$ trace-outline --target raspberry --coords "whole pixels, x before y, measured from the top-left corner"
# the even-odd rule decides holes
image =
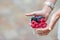
[[[36,25],[38,25],[38,23],[36,22],[33,23]]]
[[[45,28],[47,26],[45,18],[41,16],[34,16],[36,17],[32,17],[31,22],[31,27],[34,28]]]
[[[41,22],[45,22],[47,21],[43,18],[41,18],[40,20]]]
[[[43,26],[42,24],[42,28],[45,28],[47,25],[45,22]]]
[[[36,28],[40,28],[39,25],[36,25]]]
[[[34,24],[35,22],[33,19],[31,23]]]
[[[30,26],[33,28],[35,28],[35,25],[33,24]]]
[[[32,28],[36,28],[36,24],[37,25],[39,24],[35,21],[32,21],[32,26],[31,24]],[[37,27],[38,27],[39,26],[37,26]]]
[[[44,22],[39,23],[42,25],[44,25]]]
[[[39,24],[40,29],[42,26],[42,24]]]

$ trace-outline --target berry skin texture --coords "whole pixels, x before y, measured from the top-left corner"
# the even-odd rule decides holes
[[[40,20],[41,22],[45,22],[47,21],[43,18],[41,18]]]
[[[34,24],[35,22],[33,19],[31,23]]]
[[[42,24],[42,28],[45,28],[47,26],[46,22],[43,26]]]
[[[38,16],[36,17],[34,19],[34,16],[31,20],[31,27],[34,28],[46,28],[47,24],[45,18],[41,16],[40,17]],[[32,21],[32,19],[33,19],[33,20]],[[36,19],[36,20],[35,21],[35,19]]]
[[[34,24],[31,25],[32,28],[36,28]]]

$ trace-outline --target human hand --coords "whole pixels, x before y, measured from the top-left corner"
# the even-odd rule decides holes
[[[51,30],[50,29],[46,27],[47,28],[40,28],[42,29],[38,28],[40,29],[35,29],[36,33],[39,35],[43,36],[44,35],[48,35]]]
[[[39,11],[36,11],[26,14],[26,16],[41,16],[45,17],[46,21],[48,19],[49,15],[49,13],[48,13],[43,10]]]

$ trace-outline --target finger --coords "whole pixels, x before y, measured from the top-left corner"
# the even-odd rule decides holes
[[[44,36],[45,35],[48,35],[50,31],[46,30],[47,31],[43,31]]]
[[[39,30],[37,30],[36,33],[39,34],[43,34],[43,31]]]
[[[37,34],[43,36],[43,35],[47,35],[47,32],[42,30],[37,30]]]
[[[44,14],[42,13],[30,13],[26,14],[26,16],[44,16]]]
[[[28,13],[28,14],[25,15],[27,16],[34,16],[36,14],[32,13]]]
[[[44,34],[41,32],[35,32],[39,35],[42,36]]]
[[[48,35],[48,33],[44,33],[46,32],[42,33],[38,33],[38,35],[43,36]]]
[[[40,33],[38,35],[44,36],[49,34],[47,33]]]
[[[38,35],[42,36],[44,34],[40,33]]]

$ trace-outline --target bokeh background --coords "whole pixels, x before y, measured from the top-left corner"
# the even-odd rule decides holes
[[[0,40],[58,40],[58,29],[57,31],[58,27],[58,21],[54,28],[49,34],[50,35],[44,36],[40,36],[34,33],[34,32],[33,28],[32,30],[28,23],[30,21],[30,17],[26,17],[25,14],[28,13],[35,11],[41,10],[43,6],[45,0],[0,0]],[[48,23],[48,25],[52,14],[58,10],[60,6],[59,2],[60,0],[58,0],[58,1],[55,6],[55,7],[50,16],[48,22],[47,20]],[[60,26],[60,25],[59,24],[59,26]]]

